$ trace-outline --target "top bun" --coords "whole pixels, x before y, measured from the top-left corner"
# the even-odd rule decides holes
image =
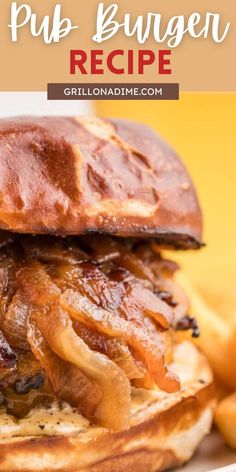
[[[163,142],[155,132],[141,124],[123,120],[108,120],[92,117],[20,117],[0,120],[0,229],[23,233],[49,233],[57,235],[76,235],[97,232],[120,236],[155,237],[160,244],[179,248],[196,248],[201,246],[201,235],[202,223],[201,212],[193,184],[185,168],[171,148]]]

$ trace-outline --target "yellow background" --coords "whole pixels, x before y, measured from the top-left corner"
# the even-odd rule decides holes
[[[175,259],[180,260],[182,265],[211,304],[226,316],[235,313],[236,319],[236,93],[182,93],[179,101],[98,101],[96,105],[98,114],[102,116],[122,117],[143,122],[155,128],[178,152],[187,166],[195,182],[204,214],[204,240],[208,246],[200,251],[175,254]]]

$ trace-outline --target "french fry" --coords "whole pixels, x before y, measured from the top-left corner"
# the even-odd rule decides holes
[[[222,400],[217,407],[215,411],[215,420],[216,424],[223,436],[226,442],[231,448],[236,449],[236,391],[234,393]]]
[[[218,403],[224,399],[226,397],[232,393],[232,389],[230,389],[223,384],[223,383],[219,381],[219,379],[215,377],[214,382],[214,389],[216,398]]]
[[[189,297],[191,306],[191,314],[197,319],[200,330],[200,337],[192,340],[201,348],[201,350],[205,353],[214,372],[219,380],[232,391],[236,389],[236,331],[235,324],[229,322],[220,317],[212,308],[208,306],[189,279],[180,271],[176,276],[176,280],[185,290]]]

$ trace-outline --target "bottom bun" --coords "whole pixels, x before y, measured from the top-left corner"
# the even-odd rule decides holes
[[[200,442],[211,428],[214,404],[212,375],[205,358],[192,344],[186,341],[175,346],[174,362],[172,367],[181,378],[182,388],[180,392],[172,394],[167,394],[158,390],[133,389],[132,396],[132,409],[130,425],[129,429],[119,432],[111,432],[103,428],[89,425],[81,417],[81,422],[72,422],[70,430],[62,411],[60,421],[54,423],[60,425],[58,429],[54,428],[52,433],[52,425],[46,422],[36,435],[33,422],[39,412],[35,410],[30,415],[30,421],[26,418],[17,422],[4,413],[0,419],[0,471],[9,472],[17,471],[26,472],[34,471],[93,472],[119,472],[123,471],[142,472],[162,471],[169,468],[177,466],[189,460]],[[53,413],[42,409],[41,414],[50,414],[53,423]],[[74,417],[78,419],[79,414],[73,413]],[[30,429],[32,425],[32,435]]]

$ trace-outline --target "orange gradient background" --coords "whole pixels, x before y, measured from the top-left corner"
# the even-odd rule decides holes
[[[236,93],[182,93],[179,101],[98,101],[95,105],[97,114],[103,116],[120,117],[140,121],[156,129],[178,152],[188,169],[195,182],[204,215],[204,240],[207,246],[200,251],[182,252],[174,255],[197,285],[205,297],[215,308],[226,316],[236,315]]]

